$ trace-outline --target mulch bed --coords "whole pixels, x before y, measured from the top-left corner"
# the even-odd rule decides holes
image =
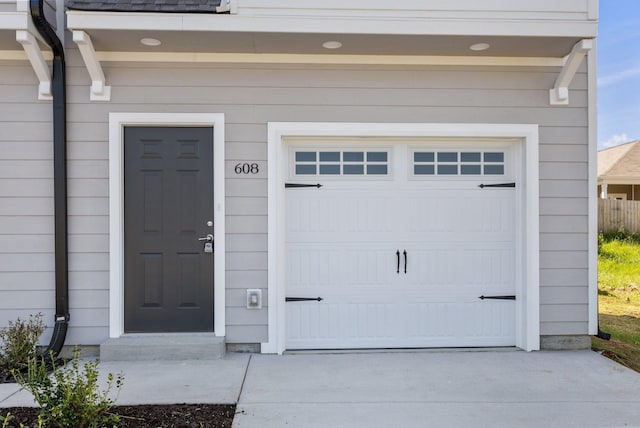
[[[120,427],[151,428],[170,428],[174,427],[195,428],[230,428],[235,414],[236,405],[196,404],[177,404],[175,405],[148,405],[126,406],[114,406],[111,411],[120,416]],[[37,427],[37,420],[38,408],[17,407],[13,408],[0,408],[0,415],[5,416],[9,411],[15,418],[9,423],[8,428],[18,428],[21,423],[31,427]]]

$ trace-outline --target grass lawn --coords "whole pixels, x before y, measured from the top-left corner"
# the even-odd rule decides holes
[[[593,337],[592,342],[593,349],[602,351],[607,356],[635,370],[640,372],[640,237],[607,236],[599,240],[598,268],[599,272],[599,302],[600,328],[612,335],[610,342]]]

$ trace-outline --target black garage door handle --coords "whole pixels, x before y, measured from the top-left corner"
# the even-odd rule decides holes
[[[408,265],[407,251],[405,250],[403,251],[404,259],[404,272],[406,275],[407,271],[407,263]]]

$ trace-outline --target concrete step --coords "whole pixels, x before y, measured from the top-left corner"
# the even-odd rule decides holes
[[[173,333],[169,334],[127,334],[119,338],[109,339],[100,345],[100,361],[129,361],[152,360],[213,360],[222,358],[225,353],[225,342],[224,337],[217,337],[210,333]]]

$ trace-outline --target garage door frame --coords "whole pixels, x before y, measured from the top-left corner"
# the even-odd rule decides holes
[[[282,122],[269,122],[268,127],[268,216],[268,340],[260,346],[263,353],[282,353],[286,349],[285,308],[286,267],[285,262],[285,181],[288,169],[287,138],[324,137],[338,138],[342,137],[429,138],[472,138],[517,139],[520,143],[516,145],[516,211],[517,221],[516,231],[519,262],[516,267],[516,346],[527,351],[538,350],[540,346],[539,297],[539,208],[538,149],[539,143],[538,124],[420,124],[398,123],[389,124],[373,123]]]

